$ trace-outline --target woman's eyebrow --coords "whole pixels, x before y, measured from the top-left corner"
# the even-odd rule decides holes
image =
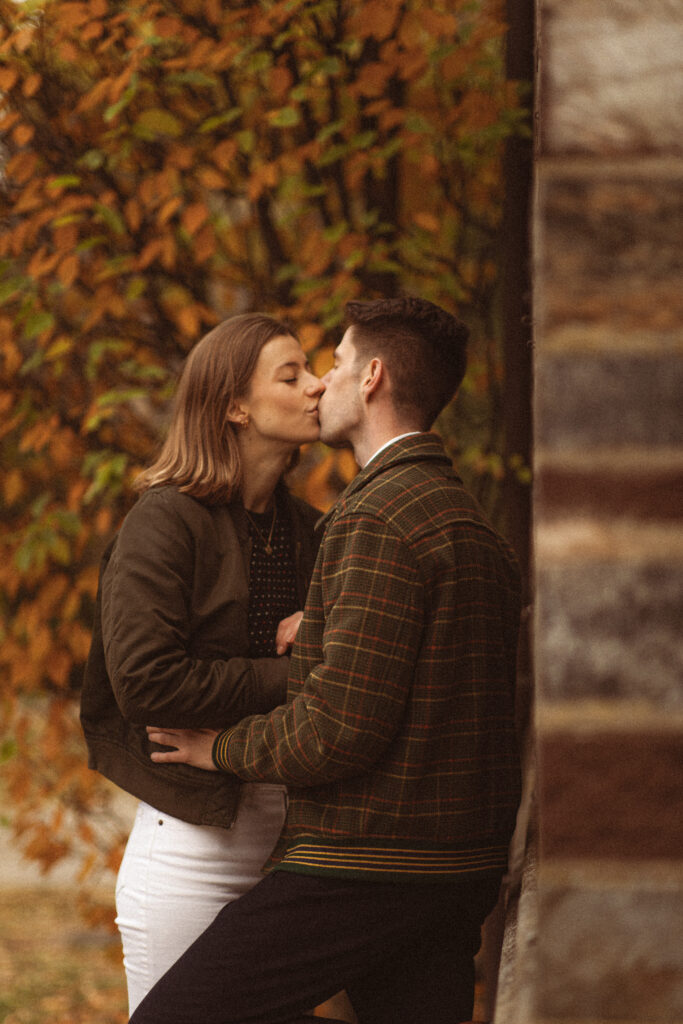
[[[285,369],[294,369],[299,370],[303,367],[305,369],[310,370],[310,366],[308,361],[306,360],[303,364],[296,360],[291,360],[279,365],[277,368],[278,372]]]

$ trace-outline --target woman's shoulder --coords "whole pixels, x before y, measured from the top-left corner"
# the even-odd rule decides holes
[[[175,523],[179,527],[183,526],[193,532],[204,524],[208,524],[213,517],[211,508],[190,495],[181,491],[174,485],[166,484],[147,489],[141,493],[127,515],[124,524],[129,526],[152,520],[169,524]]]

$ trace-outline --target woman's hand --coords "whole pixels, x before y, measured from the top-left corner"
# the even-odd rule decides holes
[[[188,729],[163,729],[147,726],[148,739],[152,742],[174,748],[173,750],[152,752],[150,756],[155,763],[184,763],[206,770],[213,771],[217,770],[211,755],[214,742],[219,730],[203,729],[196,730]]]
[[[303,617],[303,611],[299,611],[280,621],[276,634],[276,649],[278,656],[286,653],[287,649],[292,646],[296,637],[300,623]]]

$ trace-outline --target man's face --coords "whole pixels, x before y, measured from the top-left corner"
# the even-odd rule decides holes
[[[345,333],[334,354],[334,365],[322,379],[325,390],[318,403],[318,409],[320,421],[320,439],[329,446],[338,447],[351,443],[357,428],[361,424],[363,415],[363,404],[360,386],[362,371],[352,339],[352,326]]]

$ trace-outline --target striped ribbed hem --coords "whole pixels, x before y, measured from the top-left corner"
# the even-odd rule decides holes
[[[229,771],[231,770],[228,758],[228,747],[231,735],[234,730],[230,729],[218,734],[215,739],[212,748],[212,760],[217,769],[223,771]]]
[[[454,880],[470,874],[503,874],[507,867],[508,845],[465,849],[448,849],[405,843],[388,846],[343,843],[338,845],[308,840],[297,840],[290,842],[280,861],[273,866],[273,870],[285,870],[300,873],[341,877],[363,877],[381,880]]]

